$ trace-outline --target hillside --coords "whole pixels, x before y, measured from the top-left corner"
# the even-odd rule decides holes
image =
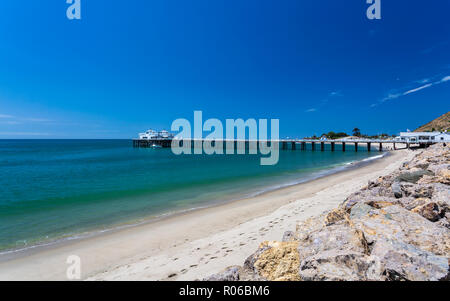
[[[436,131],[441,131],[450,130],[450,112],[448,112],[443,115],[424,125],[416,129],[415,132],[426,132],[433,131],[433,129]]]

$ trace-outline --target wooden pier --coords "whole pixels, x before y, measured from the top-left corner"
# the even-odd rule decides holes
[[[222,142],[224,146],[233,143],[235,149],[239,143],[247,148],[250,146],[250,142],[257,145],[260,142],[265,142],[268,146],[272,143],[278,143],[281,150],[296,150],[307,151],[305,150],[317,151],[320,149],[321,152],[328,150],[333,152],[339,150],[343,152],[347,151],[347,146],[353,144],[355,152],[358,152],[358,146],[365,145],[368,152],[370,152],[375,149],[380,152],[384,150],[382,145],[392,145],[392,150],[409,148],[413,145],[411,143],[401,142],[393,140],[377,140],[373,139],[347,140],[320,140],[300,139],[258,140],[241,140],[237,139],[233,140],[222,139],[218,140],[196,139],[180,139],[180,145],[187,141],[192,143],[190,144],[196,147],[202,146],[205,141],[208,141],[213,147],[217,142]],[[150,148],[155,147],[170,148],[172,143],[173,138],[168,138],[166,139],[133,139],[133,147],[138,148]],[[413,144],[418,147],[426,147],[434,143],[425,141]],[[402,146],[401,148],[397,148],[398,144]],[[320,144],[320,148],[316,147]]]

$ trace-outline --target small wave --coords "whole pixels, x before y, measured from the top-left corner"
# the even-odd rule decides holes
[[[383,155],[379,155],[371,157],[361,160],[361,162],[365,162],[374,160],[379,159],[385,156],[384,153]]]

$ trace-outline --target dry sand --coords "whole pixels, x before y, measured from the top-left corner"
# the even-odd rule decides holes
[[[366,185],[369,180],[390,173],[399,167],[402,163],[411,159],[415,152],[408,150],[394,151],[391,155],[367,165],[328,176],[306,183],[296,185],[270,192],[251,198],[239,200],[209,208],[193,211],[161,220],[107,233],[94,237],[68,242],[48,248],[30,251],[26,254],[20,254],[15,258],[0,263],[0,280],[66,280],[67,258],[70,254],[80,256],[82,279],[95,280],[191,280],[200,279],[220,271],[230,265],[242,264],[246,257],[253,253],[262,240],[280,240],[285,231],[294,229],[298,222],[332,209],[344,200],[348,195]]]

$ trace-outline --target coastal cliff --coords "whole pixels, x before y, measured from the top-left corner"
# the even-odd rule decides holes
[[[246,259],[242,266],[232,266],[217,274],[213,275],[203,280],[226,280],[230,281],[261,280],[287,281],[332,280],[369,281],[374,280],[450,280],[450,147],[438,144],[419,152],[411,161],[403,163],[402,167],[392,173],[369,182],[367,186],[349,196],[335,209],[298,224],[296,228],[286,232],[280,241],[263,241],[254,253]]]

